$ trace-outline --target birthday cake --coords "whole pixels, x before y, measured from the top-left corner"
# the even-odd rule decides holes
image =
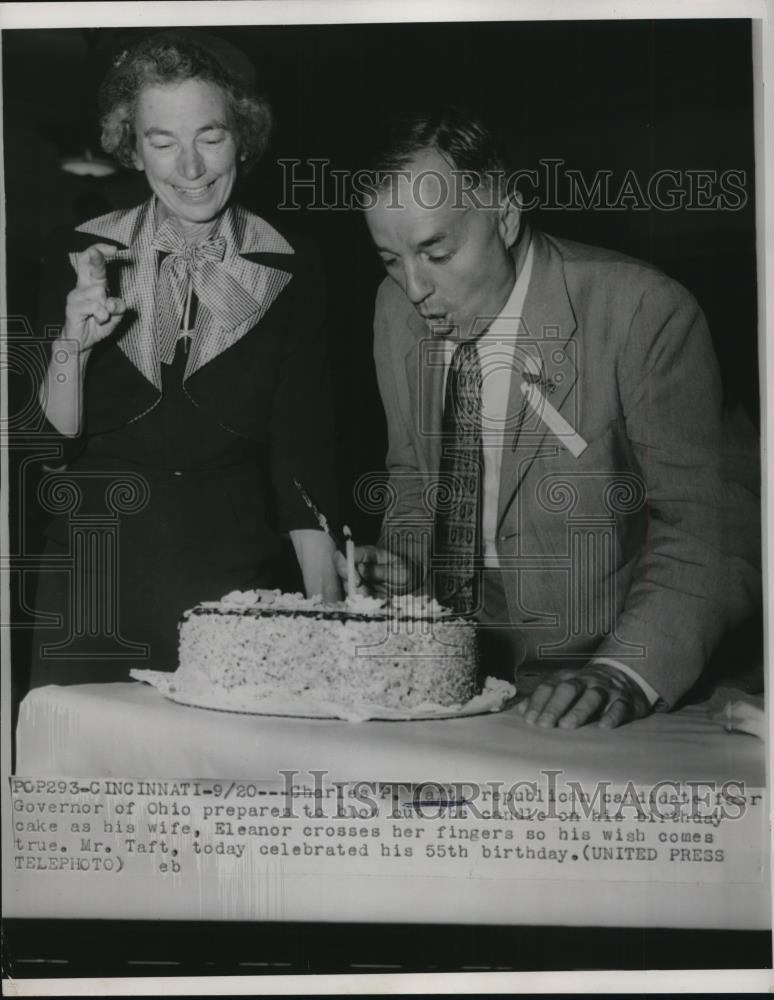
[[[465,705],[491,712],[515,691],[503,682],[480,683],[474,625],[426,599],[410,596],[385,602],[369,597],[352,597],[336,605],[270,590],[230,593],[217,602],[203,602],[185,613],[179,628],[179,667],[173,675],[133,670],[133,676],[153,683],[172,699],[194,705],[236,711],[349,719],[431,717],[441,712],[452,714]]]

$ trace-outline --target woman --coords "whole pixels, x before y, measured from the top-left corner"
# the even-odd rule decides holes
[[[230,201],[237,177],[263,153],[271,123],[269,106],[253,92],[252,66],[234,46],[200,32],[180,30],[152,36],[119,57],[100,88],[104,149],[144,173],[153,194],[144,204],[85,222],[47,262],[40,324],[64,324],[39,395],[50,432],[60,435],[67,469],[45,476],[38,494],[48,509],[57,513],[47,533],[46,568],[60,555],[64,571],[40,574],[31,684],[125,679],[134,664],[172,670],[176,665],[176,624],[185,608],[233,589],[281,586],[281,536],[289,533],[308,593],[338,600],[340,593],[329,536],[320,531],[293,480],[298,480],[329,517],[335,506],[332,411],[321,325],[325,294],[315,258],[291,245],[265,221]]]

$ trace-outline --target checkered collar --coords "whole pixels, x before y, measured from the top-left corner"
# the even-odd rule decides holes
[[[259,322],[291,278],[288,271],[244,259],[247,254],[294,254],[293,248],[264,220],[238,205],[231,205],[222,213],[212,234],[226,238],[226,249],[223,261],[218,264],[225,282],[234,282],[233,307],[216,317],[203,310],[202,322],[189,355],[184,379],[232,346]],[[158,255],[151,245],[158,226],[157,201],[155,197],[132,209],[115,211],[82,224],[76,231],[123,245],[107,268],[110,292],[125,299],[127,316],[119,328],[118,346],[142,375],[161,392],[161,367],[156,332],[156,290],[158,271]],[[74,268],[76,254],[71,252],[70,259]]]

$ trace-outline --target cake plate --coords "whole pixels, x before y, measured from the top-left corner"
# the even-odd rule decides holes
[[[288,696],[269,696],[262,698],[260,708],[248,707],[241,703],[238,692],[206,692],[188,690],[174,681],[175,674],[145,669],[132,669],[129,674],[135,679],[153,686],[168,700],[188,707],[249,715],[346,721],[351,722],[374,721],[422,721],[452,719],[499,712],[510,706],[516,697],[516,687],[506,681],[490,677],[486,679],[481,693],[462,705],[448,706],[426,703],[409,710],[401,710],[375,705],[363,705],[356,708],[318,699]]]

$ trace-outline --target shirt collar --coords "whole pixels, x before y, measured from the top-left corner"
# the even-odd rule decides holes
[[[533,259],[533,244],[530,236],[528,247],[524,256],[522,266],[517,276],[508,299],[500,312],[478,340],[482,341],[504,335],[511,337],[518,336],[522,321],[523,310],[532,271]]]

